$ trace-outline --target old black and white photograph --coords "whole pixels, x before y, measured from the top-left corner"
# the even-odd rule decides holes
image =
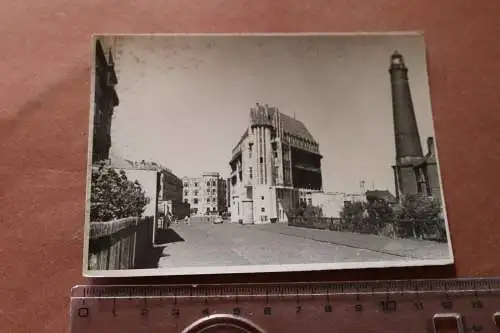
[[[138,276],[300,271],[439,265],[453,264],[453,256],[438,158],[439,141],[434,129],[424,36],[419,33],[366,33],[362,34],[192,34],[108,35],[94,36],[92,44],[87,198],[83,272],[85,276]]]

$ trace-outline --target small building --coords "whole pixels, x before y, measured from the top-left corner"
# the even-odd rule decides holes
[[[396,204],[398,202],[396,198],[396,197],[387,190],[368,190],[370,191],[366,191],[365,195],[368,202],[380,201],[384,201],[384,202],[389,204],[392,205]]]
[[[182,201],[190,205],[190,216],[202,216],[219,215],[227,211],[226,200],[226,181],[222,178],[218,172],[205,172],[199,177],[182,177],[182,184],[183,189],[182,194]]]
[[[139,161],[130,161],[111,154],[110,163],[113,167],[118,167],[129,170],[142,170],[155,171],[157,175],[157,212],[160,214],[164,214],[167,207],[170,212],[178,211],[181,212],[184,208],[176,206],[183,204],[182,197],[182,188],[183,190],[182,180],[175,175],[170,169],[156,162],[143,160]],[[174,217],[178,217],[174,213]]]
[[[305,199],[308,206],[312,206],[320,208],[323,217],[340,218],[340,214],[342,210],[347,203],[358,202],[366,202],[366,197],[362,194],[356,194],[340,192],[322,192],[319,191],[315,192],[305,193]]]

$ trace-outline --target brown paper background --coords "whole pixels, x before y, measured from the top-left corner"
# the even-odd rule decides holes
[[[500,149],[500,2],[496,0],[469,1],[463,0],[280,1],[202,0],[125,1],[121,0],[51,1],[20,0],[1,2],[0,7],[0,240],[0,332],[65,332],[67,328],[67,306],[70,287],[87,281],[81,277],[84,212],[84,190],[89,111],[89,57],[91,33],[202,32],[337,32],[419,30],[425,32],[428,49],[428,64],[436,133],[456,265],[436,268],[389,269],[214,277],[190,277],[153,280],[162,282],[251,281],[448,277],[500,275],[500,225],[499,221]]]

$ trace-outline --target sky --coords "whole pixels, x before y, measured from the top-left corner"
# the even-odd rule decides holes
[[[143,216],[154,216],[156,211],[156,173],[148,170],[125,170],[128,180],[133,181],[138,181],[141,185],[141,187],[145,193],[146,197],[150,199],[149,203],[144,208]]]
[[[367,188],[387,189],[394,193],[394,181],[391,167],[395,159],[389,68],[390,56],[395,49],[401,52],[409,69],[410,85],[423,148],[426,153],[425,138],[434,136],[427,73],[424,37],[416,35],[272,36],[120,36],[117,41],[115,59],[118,82],[116,89],[121,103],[115,109],[111,131],[113,155],[132,160],[153,160],[169,168],[179,177],[187,176],[194,177],[204,172],[218,171],[224,176],[229,175],[229,162],[232,150],[249,124],[249,111],[257,103],[277,106],[282,113],[293,116],[304,123],[319,144],[320,152],[323,156],[322,167],[324,190],[354,193],[360,192],[360,182],[364,180]]]

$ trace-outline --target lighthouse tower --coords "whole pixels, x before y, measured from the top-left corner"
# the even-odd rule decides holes
[[[429,192],[428,186],[426,180],[425,156],[423,154],[420,137],[418,130],[411,93],[409,85],[408,72],[403,56],[399,52],[395,51],[391,56],[390,67],[389,71],[391,84],[393,115],[395,143],[395,165],[393,166],[396,191],[396,196],[398,199],[402,196],[410,194],[424,194]]]

